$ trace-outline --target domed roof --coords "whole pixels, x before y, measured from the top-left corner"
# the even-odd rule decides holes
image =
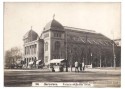
[[[49,30],[56,30],[63,31],[64,29],[62,25],[57,21],[54,19],[52,20],[47,24],[46,25],[44,29],[44,31]]]
[[[36,40],[37,40],[38,36],[38,34],[34,31],[32,29],[30,30],[24,35],[23,39],[28,39],[28,43],[29,42]]]

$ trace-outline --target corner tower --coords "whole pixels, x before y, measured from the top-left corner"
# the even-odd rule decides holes
[[[53,20],[52,20],[47,24],[46,25],[43,31],[42,36],[44,40],[44,61],[45,65],[48,65],[50,60],[55,59],[64,59],[64,47],[65,49],[64,44],[64,39],[65,41],[64,36],[65,32],[63,26],[57,21],[53,18]]]
[[[43,62],[43,54],[44,56],[43,50],[44,46],[43,45],[43,41],[41,38],[40,40],[38,34],[34,31],[33,31],[31,27],[31,30],[30,30],[25,34],[23,38],[24,43],[23,47],[24,45],[24,57],[23,55],[24,59],[25,67],[28,68],[32,67],[29,65],[32,64],[33,64],[32,68],[37,68],[36,64],[38,63],[36,63],[38,60]]]

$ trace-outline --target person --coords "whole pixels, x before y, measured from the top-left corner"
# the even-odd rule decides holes
[[[60,72],[63,72],[63,64],[61,62],[59,65]]]
[[[80,63],[79,66],[80,67],[80,71],[82,71],[82,63]]]
[[[85,68],[84,60],[82,63],[83,72]]]
[[[52,67],[52,72],[55,72],[54,66],[52,64],[51,69]]]
[[[76,60],[75,65],[75,72],[79,72],[78,66],[78,62]]]

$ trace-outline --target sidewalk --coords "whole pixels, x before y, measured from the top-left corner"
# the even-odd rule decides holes
[[[102,71],[107,72],[111,71],[109,72],[121,72],[121,68],[117,68],[109,67],[103,67],[101,68],[85,68],[84,72],[85,71],[89,71],[96,72],[101,72]],[[50,70],[46,68],[42,69],[4,69],[4,71],[43,71],[47,72],[48,71],[49,73]],[[71,68],[68,68],[68,71],[71,72]],[[75,71],[75,68],[72,68],[72,71]],[[65,69],[64,70],[65,72]]]
[[[4,69],[4,71],[46,71],[44,72],[49,71],[51,70],[48,69]]]

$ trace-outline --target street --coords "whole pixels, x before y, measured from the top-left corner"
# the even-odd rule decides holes
[[[91,69],[90,71],[89,69],[83,72],[75,73],[77,72],[54,72],[38,70],[4,70],[4,86],[7,87],[28,87],[32,86],[32,82],[84,82],[84,83],[88,82],[92,82],[94,83],[94,87],[120,87],[121,85],[121,75],[120,70],[95,70]]]

